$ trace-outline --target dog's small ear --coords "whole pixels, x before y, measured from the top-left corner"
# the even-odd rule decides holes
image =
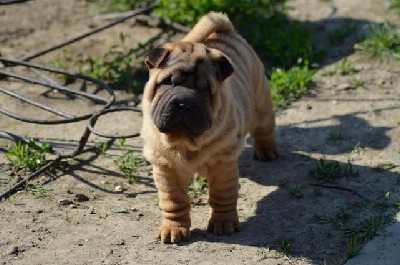
[[[219,82],[221,82],[223,81],[232,74],[234,70],[233,67],[229,61],[225,56],[222,56],[218,58],[215,63],[216,63],[217,69],[217,77]]]
[[[145,63],[148,68],[148,69],[152,69],[158,67],[169,54],[171,50],[162,47],[158,47],[150,51],[145,59]]]

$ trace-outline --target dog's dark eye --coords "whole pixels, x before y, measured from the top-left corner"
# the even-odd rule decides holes
[[[162,81],[158,84],[161,85],[171,85],[171,86],[173,85],[171,77],[173,76],[169,76],[167,77]]]

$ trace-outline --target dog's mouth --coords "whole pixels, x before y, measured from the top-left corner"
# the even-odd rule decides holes
[[[151,111],[151,117],[153,122],[161,133],[170,134],[173,138],[186,136],[190,138],[197,137],[204,133],[207,130],[211,128],[211,108],[206,96],[194,89],[192,89],[182,86],[171,86],[163,85],[158,88],[157,95],[154,99]]]

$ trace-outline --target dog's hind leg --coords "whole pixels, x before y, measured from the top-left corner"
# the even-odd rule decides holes
[[[261,160],[271,160],[277,158],[278,154],[277,148],[274,136],[275,124],[275,117],[274,112],[272,108],[272,102],[269,90],[269,84],[267,79],[264,75],[260,81],[261,85],[257,91],[256,96],[256,103],[253,120],[252,128],[250,132],[254,139],[254,154],[256,159]]]
[[[261,160],[271,160],[277,158],[278,154],[277,147],[274,137],[275,121],[274,113],[272,112],[268,115],[264,116],[260,115],[256,121],[255,126],[251,133],[254,139],[254,154],[256,159]]]

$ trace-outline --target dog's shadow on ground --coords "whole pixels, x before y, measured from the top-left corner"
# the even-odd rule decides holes
[[[252,214],[242,222],[241,232],[230,236],[217,237],[196,229],[193,234],[193,241],[212,241],[274,249],[280,251],[289,243],[291,255],[301,257],[306,257],[312,260],[329,260],[330,255],[337,256],[339,250],[345,256],[345,247],[348,241],[348,236],[345,232],[344,227],[350,227],[361,220],[360,216],[366,217],[377,214],[367,206],[359,207],[349,210],[351,217],[342,223],[343,227],[334,228],[334,224],[327,222],[322,224],[312,219],[316,216],[333,216],[344,209],[349,209],[354,205],[362,205],[368,200],[374,200],[379,201],[387,191],[393,190],[399,180],[399,174],[386,170],[378,170],[375,165],[370,167],[354,165],[358,162],[353,160],[353,170],[360,172],[358,177],[343,176],[334,183],[327,183],[340,189],[314,186],[320,182],[312,177],[311,172],[324,155],[335,155],[344,158],[350,155],[355,159],[362,154],[363,150],[382,150],[390,144],[392,140],[385,134],[392,128],[373,126],[355,114],[350,114],[329,118],[337,121],[336,125],[319,125],[317,120],[315,126],[305,127],[301,125],[278,126],[276,136],[280,149],[280,156],[278,160],[267,162],[260,162],[253,159],[253,147],[248,142],[239,160],[239,165],[241,181],[251,182],[259,184],[259,190],[250,189],[241,191],[240,196],[245,199],[247,191],[266,195],[261,195]],[[349,165],[343,162],[339,162],[340,168]],[[242,206],[239,198],[239,214]],[[328,164],[333,160],[325,159]],[[253,207],[248,205],[244,207]]]

